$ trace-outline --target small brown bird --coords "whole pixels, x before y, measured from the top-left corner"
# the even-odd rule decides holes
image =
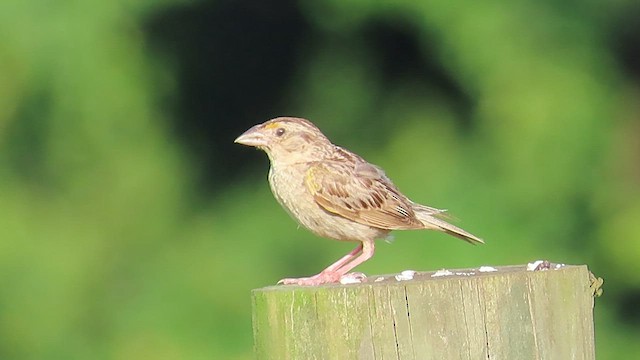
[[[431,229],[444,232],[473,244],[484,243],[481,239],[442,220],[445,211],[415,203],[402,194],[380,168],[369,163],[359,156],[332,143],[316,126],[306,119],[290,117],[280,117],[252,127],[237,138],[235,142],[260,149],[266,152],[270,160],[269,182],[274,196],[287,212],[302,225],[318,236],[345,241],[360,241],[359,246],[315,276],[303,278],[289,278],[278,281],[284,284],[313,285],[336,282],[354,268],[374,255],[374,240],[387,237],[391,230]]]

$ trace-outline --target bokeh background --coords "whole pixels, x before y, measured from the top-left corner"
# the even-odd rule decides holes
[[[282,114],[309,117],[335,142],[357,152],[379,166],[414,200],[450,210],[459,220],[457,224],[486,239],[487,245],[474,247],[435,232],[400,232],[393,244],[379,243],[376,256],[358,269],[369,274],[524,263],[537,259],[588,266],[606,282],[595,309],[598,359],[624,359],[640,353],[640,57],[640,5],[632,0],[598,1],[510,1],[440,0],[379,2],[350,0],[222,1],[146,0],[24,1],[0,1],[0,359],[252,359],[250,290],[275,283],[279,278],[313,274],[355,246],[317,238],[296,226],[271,196],[266,180],[268,161],[264,154],[232,143],[235,137],[252,125]]]

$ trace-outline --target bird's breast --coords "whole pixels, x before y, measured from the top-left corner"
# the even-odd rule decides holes
[[[293,218],[299,221],[300,215],[310,206],[313,201],[312,196],[307,193],[304,183],[303,184],[304,169],[293,166],[282,166],[278,167],[272,166],[269,172],[269,183],[274,196],[277,200]]]

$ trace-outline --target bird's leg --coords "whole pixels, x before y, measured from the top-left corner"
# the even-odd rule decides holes
[[[356,255],[360,253],[362,251],[363,247],[363,243],[358,243],[360,244],[349,253],[323,270],[322,272],[332,272],[342,267],[356,257]]]
[[[319,273],[313,276],[305,278],[286,278],[279,281],[278,284],[287,284],[310,285],[317,285],[326,283],[337,282],[344,273],[340,273],[339,270],[340,269],[348,264],[363,250],[363,243],[361,243],[349,253],[338,260]]]
[[[374,254],[375,248],[375,244],[374,240],[363,241],[361,245],[362,253],[358,257],[347,263],[335,270],[335,273],[339,274],[339,278],[343,276],[356,267],[371,258]]]

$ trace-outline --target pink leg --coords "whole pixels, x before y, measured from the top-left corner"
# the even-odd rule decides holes
[[[370,240],[360,244],[353,250],[318,274],[307,278],[288,278],[280,280],[277,284],[317,285],[328,283],[338,282],[341,277],[360,264],[372,257],[374,253],[374,241]],[[362,254],[355,256],[362,251]]]
[[[342,267],[356,257],[356,255],[362,251],[363,247],[363,243],[359,243],[359,244],[356,248],[346,255],[334,263],[329,266],[321,272],[332,272]]]
[[[375,244],[374,240],[370,240],[362,243],[362,254],[353,260],[336,270],[336,272],[342,276],[346,274],[357,266],[361,264],[371,258],[374,254],[375,248]]]

